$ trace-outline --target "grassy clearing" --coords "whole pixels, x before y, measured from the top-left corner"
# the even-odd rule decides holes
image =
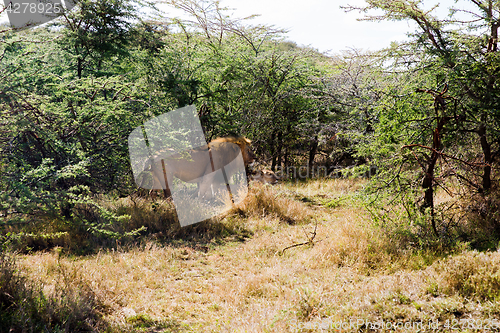
[[[460,329],[469,324],[463,319],[474,319],[483,324],[488,320],[500,320],[500,252],[480,253],[468,250],[466,245],[453,249],[456,254],[445,256],[417,249],[401,249],[385,231],[374,224],[356,194],[365,184],[361,181],[335,179],[269,186],[253,185],[247,199],[222,217],[187,228],[180,228],[170,223],[168,203],[157,201],[158,205],[142,199],[133,206],[125,199],[108,203],[132,215],[128,228],[135,228],[144,220],[151,232],[140,244],[104,250],[84,257],[65,254],[57,248],[47,252],[18,256],[18,266],[31,284],[39,286],[49,298],[73,300],[71,304],[93,304],[94,313],[78,310],[97,320],[87,323],[100,331],[117,332],[313,332],[330,326],[332,332],[339,323],[353,321],[360,327],[345,327],[344,331],[379,329],[366,323],[390,323],[399,322],[414,325],[406,331],[435,331],[435,323],[443,331],[448,331],[446,324]],[[72,290],[88,290],[86,295],[71,294],[67,297],[55,292],[64,283]],[[307,244],[283,250],[293,244],[307,243],[315,230],[314,245]],[[90,294],[97,303],[85,301]],[[63,304],[59,308],[71,307]]]

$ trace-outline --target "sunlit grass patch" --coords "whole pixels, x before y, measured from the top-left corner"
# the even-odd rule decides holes
[[[445,294],[450,295],[456,294],[465,297],[482,300],[495,301],[500,301],[500,252],[494,252],[482,253],[475,251],[465,252],[465,253],[444,259],[437,262],[431,267],[434,272],[433,277],[429,283],[436,286],[438,291]]]
[[[266,184],[254,183],[245,199],[234,208],[236,212],[243,214],[244,216],[277,218],[289,224],[304,223],[310,222],[313,218],[314,214],[310,208],[302,202],[283,196],[278,186],[274,187]]]
[[[496,280],[496,253],[479,255],[468,252],[465,245],[453,252],[448,252],[448,258],[437,261],[445,256],[427,249],[400,248],[364,208],[362,199],[348,189],[362,189],[352,180],[327,180],[323,183],[314,180],[306,191],[289,182],[275,186],[252,186],[246,199],[219,217],[186,228],[170,229],[171,204],[160,199],[131,202],[127,198],[110,201],[110,208],[132,216],[130,228],[139,227],[144,219],[152,218],[147,226],[151,233],[146,233],[138,243],[106,248],[85,257],[72,256],[63,249],[46,253],[36,253],[20,257],[20,263],[27,276],[43,284],[49,294],[61,276],[76,277],[85,285],[91,286],[108,332],[222,332],[288,332],[303,324],[316,327],[327,320],[338,321],[361,318],[373,321],[395,321],[412,322],[470,317],[482,319],[500,315],[496,306],[499,301],[495,296]],[[324,199],[347,197],[346,203],[330,208],[317,203]]]
[[[358,179],[353,179],[319,178],[321,179],[316,179],[304,181],[291,181],[286,183],[286,187],[290,190],[309,197],[333,197],[350,195],[355,192],[361,190],[367,182],[366,180]]]

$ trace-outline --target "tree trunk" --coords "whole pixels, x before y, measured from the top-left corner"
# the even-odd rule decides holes
[[[272,163],[271,168],[274,173],[276,170],[276,160],[275,141],[276,133],[275,129],[272,133],[270,141],[270,150],[272,159]]]
[[[288,145],[285,146],[284,163],[284,168],[287,169],[289,165],[289,150]]]
[[[478,134],[480,138],[481,147],[483,152],[484,158],[484,162],[482,182],[482,188],[481,192],[485,193],[489,191],[491,187],[491,161],[492,163],[491,149],[490,145],[487,140],[486,133],[486,125],[482,122],[478,130]]]
[[[278,142],[277,153],[277,167],[280,168],[282,167],[282,153],[283,141],[282,137],[283,137],[282,131],[279,131],[278,134],[277,138]]]
[[[315,156],[317,152],[318,144],[318,136],[316,135],[313,142],[311,142],[309,153],[309,161],[308,165],[309,169],[309,172],[312,172],[313,165]]]
[[[434,172],[437,161],[439,157],[439,153],[441,137],[441,133],[445,124],[448,120],[448,118],[443,116],[438,118],[438,122],[436,127],[433,133],[433,140],[431,157],[428,164],[425,176],[422,183],[422,188],[426,189],[425,190],[424,195],[424,202],[421,208],[423,209],[430,208],[431,212],[431,221],[433,230],[436,236],[438,236],[438,234],[435,222],[434,211],[434,202],[433,198],[434,190]]]
[[[79,79],[83,78],[82,77],[83,62],[81,58],[78,58],[77,67],[77,74]]]
[[[287,139],[284,140],[288,143],[286,143],[285,147],[284,166],[286,170],[288,169],[289,165],[289,155],[290,145]],[[285,137],[287,137],[290,135],[291,131],[291,124],[289,123],[288,122],[287,127],[285,134]]]

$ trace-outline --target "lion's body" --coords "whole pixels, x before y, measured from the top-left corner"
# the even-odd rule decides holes
[[[193,149],[181,154],[169,152],[169,154],[161,153],[154,156],[146,163],[145,170],[152,172],[154,183],[152,189],[163,189],[166,197],[172,196],[166,179],[172,181],[172,176],[185,182],[198,183],[199,187],[198,195],[201,197],[212,197],[211,188],[211,184],[215,181],[220,183],[225,180],[215,179],[215,171],[227,165],[236,158],[241,151],[245,166],[254,162],[255,157],[249,148],[251,141],[243,137],[227,137],[223,138],[218,138],[212,141],[206,146]]]

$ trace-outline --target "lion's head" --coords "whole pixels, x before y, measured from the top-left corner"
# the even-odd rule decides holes
[[[253,163],[256,159],[256,157],[252,151],[250,147],[252,141],[242,136],[235,137],[231,136],[229,137],[224,137],[215,139],[210,142],[210,145],[217,144],[225,143],[227,142],[236,144],[240,147],[245,165],[246,166]]]
[[[280,178],[276,175],[273,171],[265,169],[266,170],[260,170],[258,171],[254,174],[250,175],[250,180],[261,182],[265,184],[276,184]]]

